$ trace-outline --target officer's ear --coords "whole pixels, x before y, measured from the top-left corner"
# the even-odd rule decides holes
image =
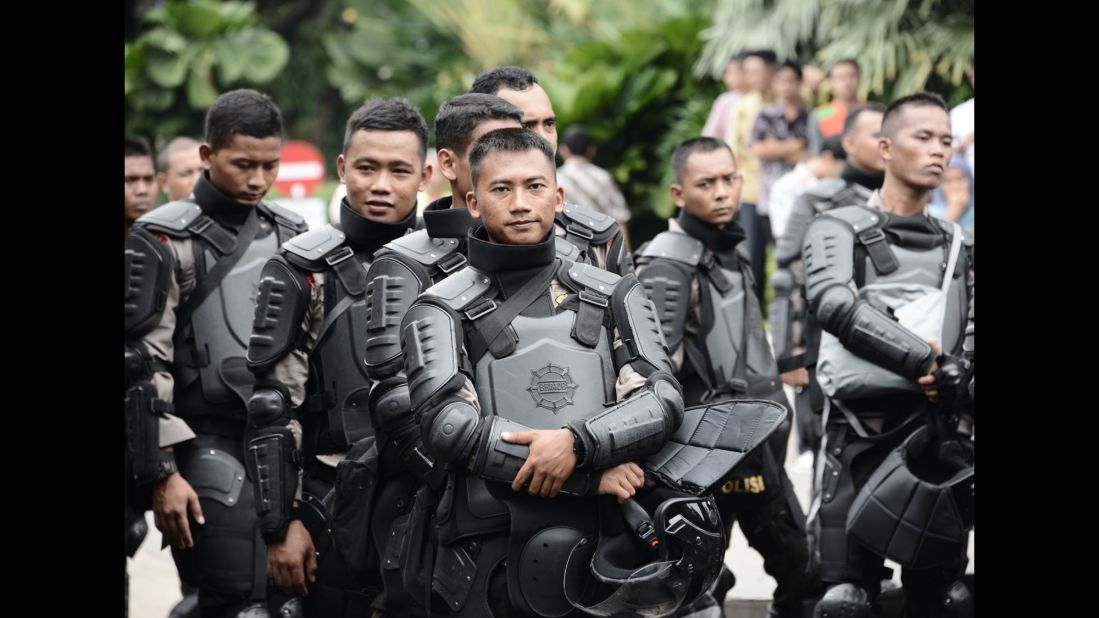
[[[685,200],[683,196],[683,188],[678,182],[670,186],[669,190],[673,203],[678,207],[683,208],[685,205]]]
[[[345,168],[346,160],[342,152],[337,157],[336,166],[338,174],[338,177],[341,183],[345,183]]]
[[[455,152],[448,148],[443,148],[437,150],[437,158],[440,172],[449,182],[456,182],[458,174],[457,165],[459,160]]]
[[[891,153],[892,143],[891,139],[883,135],[879,138],[878,147],[879,154],[882,159],[887,162],[891,161],[892,157]]]
[[[422,169],[420,179],[420,183],[417,191],[420,192],[424,191],[433,174],[433,165],[425,162]]]
[[[481,218],[479,207],[475,193],[472,190],[466,193],[466,202],[467,208],[472,218],[478,219]]]
[[[210,161],[213,152],[212,149],[208,143],[202,143],[199,147],[199,152],[202,162],[204,170],[210,170],[212,165]]]

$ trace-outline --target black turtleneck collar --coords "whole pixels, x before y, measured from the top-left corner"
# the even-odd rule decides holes
[[[857,184],[872,190],[880,190],[884,181],[884,172],[877,174],[871,174],[860,170],[853,166],[850,162],[846,162],[841,172],[841,178],[847,182]]]
[[[884,213],[886,220],[882,229],[884,233],[892,238],[893,244],[897,244],[903,247],[929,249],[947,244],[947,235],[934,220],[925,213],[921,212],[913,215],[905,216],[892,213]]]
[[[216,188],[209,179],[209,170],[203,170],[195,184],[193,190],[195,200],[205,214],[220,223],[235,227],[242,225],[248,215],[255,207],[237,202]]]
[[[423,217],[428,235],[433,238],[457,238],[464,241],[468,232],[474,225],[474,220],[467,208],[452,208],[453,196],[445,196],[434,201],[426,207],[423,213]]]
[[[543,267],[553,262],[556,257],[556,240],[552,231],[543,242],[530,245],[511,245],[494,243],[488,240],[486,231],[483,225],[478,224],[468,233],[468,259],[470,265],[485,273],[499,273],[509,271],[529,270]]]
[[[405,219],[394,223],[375,222],[364,217],[351,208],[346,197],[341,200],[339,228],[346,234],[348,245],[358,253],[372,254],[390,241],[402,236],[416,224],[416,212],[413,208]]]
[[[702,242],[705,247],[715,253],[727,253],[733,251],[738,243],[745,239],[746,235],[743,229],[734,219],[722,228],[718,228],[711,224],[705,222],[691,214],[685,208],[681,208],[677,220],[684,232]]]

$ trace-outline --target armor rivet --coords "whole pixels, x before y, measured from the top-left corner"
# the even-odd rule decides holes
[[[599,288],[601,290],[605,289],[604,288],[604,286],[600,285]]]
[[[239,476],[237,478],[238,482],[239,481],[243,480],[243,477]]]
[[[434,258],[435,256],[436,258],[436,254],[430,254],[430,257]]]
[[[454,604],[455,607],[459,607],[459,602],[457,601],[455,601]]]
[[[228,500],[229,503],[233,503],[234,501],[234,499],[230,498]]]
[[[830,493],[826,493],[824,496],[824,498],[830,500],[832,496]]]
[[[469,582],[471,581],[471,577],[470,576],[466,576],[466,581]]]
[[[210,454],[212,455],[216,454],[215,450],[210,450]]]
[[[389,559],[387,559],[386,562],[387,565],[391,564],[391,560]]]
[[[462,302],[467,300],[467,297],[461,297]]]
[[[833,450],[834,455],[840,455],[842,451],[841,448],[838,447]]]
[[[698,536],[697,535],[695,540],[696,544],[701,544],[702,541],[700,537]]]
[[[487,278],[486,278],[482,280],[482,283],[489,283],[489,279]]]
[[[833,477],[837,477],[839,476],[839,472],[837,471],[833,471],[832,475]]]

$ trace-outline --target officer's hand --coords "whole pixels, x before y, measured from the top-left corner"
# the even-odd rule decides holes
[[[939,395],[935,374],[938,369],[938,365],[937,358],[942,354],[941,347],[937,342],[929,340],[928,342],[934,350],[934,356],[936,360],[934,360],[928,374],[918,378],[918,382],[928,400],[934,403],[938,401]]]
[[[644,486],[644,472],[636,463],[626,462],[603,471],[598,491],[598,495],[611,495],[616,497],[619,503],[624,503],[635,495],[637,490]]]
[[[807,368],[801,367],[781,374],[781,379],[784,384],[793,387],[801,387],[809,385],[809,376]]]
[[[204,524],[205,522],[197,494],[186,480],[177,472],[156,483],[153,492],[153,501],[154,523],[171,545],[180,549],[186,549],[194,546],[188,518],[188,508],[198,524]]]
[[[515,444],[529,444],[529,453],[526,461],[517,473],[512,485],[512,490],[519,491],[525,482],[530,481],[529,494],[544,497],[555,497],[565,481],[575,469],[577,463],[573,448],[574,436],[568,428],[553,430],[535,430],[523,432],[505,432],[500,435],[504,441]]]
[[[286,535],[282,541],[268,544],[268,572],[278,586],[289,594],[307,595],[306,577],[309,583],[314,583],[317,569],[315,546],[308,531],[299,519],[289,522]]]

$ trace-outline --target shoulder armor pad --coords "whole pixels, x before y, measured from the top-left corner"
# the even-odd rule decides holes
[[[125,306],[125,332],[127,337],[134,338],[142,336],[153,329],[159,322],[167,301],[170,276],[175,264],[171,252],[165,245],[142,228],[135,228],[125,238],[125,277],[126,283]]]
[[[617,223],[612,217],[594,210],[565,202],[562,214],[566,220],[583,226],[591,230],[596,234],[600,234],[608,230]]]
[[[820,199],[827,199],[832,197],[844,189],[847,183],[843,179],[836,177],[831,177],[817,181],[806,188],[805,193],[813,198]]]
[[[368,376],[374,379],[388,377],[401,369],[400,325],[403,318],[422,291],[430,285],[430,278],[422,265],[399,252],[381,253],[371,264],[367,273],[366,314],[366,326],[367,332],[365,362]]]
[[[186,229],[203,213],[201,209],[196,203],[185,201],[173,201],[165,204],[148,212],[137,220],[134,224],[156,232],[161,232],[176,237],[188,237],[192,234]]]
[[[571,261],[577,261],[580,256],[580,249],[562,237],[555,235],[555,243],[556,255],[561,258]]]
[[[453,238],[431,238],[425,229],[409,233],[386,244],[385,248],[402,254],[425,266],[433,266],[439,263],[444,258],[458,250],[458,240]]]
[[[293,349],[302,330],[302,325],[310,299],[310,288],[308,282],[280,255],[269,259],[260,275],[252,331],[246,353],[247,366],[257,375],[268,370]]]
[[[308,226],[306,221],[302,215],[291,210],[276,203],[272,202],[261,201],[259,206],[260,210],[274,219],[277,224],[287,227],[299,232],[304,232],[308,230]]]
[[[856,233],[872,227],[880,227],[883,223],[883,218],[880,212],[871,208],[862,206],[852,206],[834,209],[820,215],[822,217],[829,217],[840,220],[848,224]]]
[[[292,263],[302,268],[315,272],[323,270],[327,266],[323,258],[342,245],[346,239],[346,235],[334,226],[329,224],[293,237],[282,245],[281,252]]]
[[[660,257],[695,266],[699,263],[703,252],[703,244],[698,240],[681,233],[667,231],[659,234],[655,237],[643,248],[642,257],[653,258]]]
[[[611,307],[626,353],[626,357],[642,375],[649,376],[655,371],[664,370],[671,374],[675,373],[667,354],[668,347],[660,318],[644,287],[638,280],[636,276],[631,274],[623,278],[615,290],[611,300]]]
[[[490,288],[490,277],[471,267],[467,266],[427,290],[422,294],[433,296],[457,311],[461,311],[484,294]]]
[[[652,301],[661,325],[664,337],[669,347],[674,349],[684,338],[684,326],[688,317],[692,273],[681,264],[664,258],[657,258],[646,264],[637,275],[647,295]]]
[[[622,277],[610,272],[592,265],[576,262],[562,261],[560,272],[562,281],[584,288],[610,296]]]

